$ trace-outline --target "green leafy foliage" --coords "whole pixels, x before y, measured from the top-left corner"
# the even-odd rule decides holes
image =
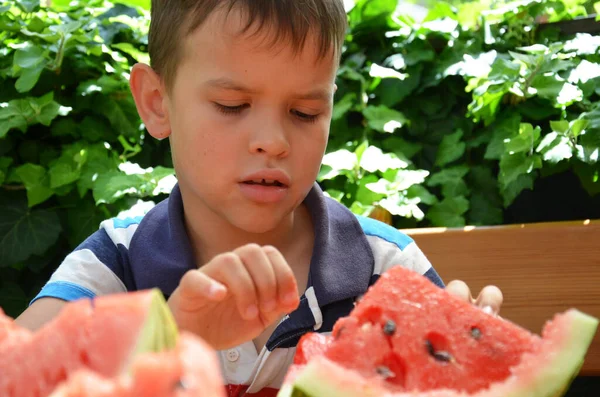
[[[39,1],[0,0],[0,152],[0,305],[11,315],[18,314],[69,251],[73,249],[98,228],[101,221],[129,209],[139,200],[160,200],[173,186],[174,176],[166,142],[157,142],[147,137],[129,91],[128,72],[136,61],[146,61],[148,16],[146,1],[112,3],[101,0],[79,2],[53,1],[51,8],[44,7]]]
[[[326,191],[358,213],[367,214],[378,206],[390,209],[389,200],[393,200],[393,224],[398,227],[488,225],[503,224],[505,213],[525,190],[532,190],[539,179],[557,172],[575,172],[589,195],[598,194],[599,108],[600,59],[598,38],[582,32],[568,37],[550,27],[545,29],[539,21],[556,22],[587,15],[582,0],[555,1],[526,0],[522,1],[432,2],[424,18],[406,14],[405,8],[385,2],[356,1],[349,15],[351,25],[339,75],[336,108],[339,112],[332,125],[332,138],[320,180]],[[381,149],[377,155],[383,167],[360,167],[359,158],[365,143]],[[391,184],[392,176],[407,172],[419,172],[424,178],[407,179],[405,184]]]

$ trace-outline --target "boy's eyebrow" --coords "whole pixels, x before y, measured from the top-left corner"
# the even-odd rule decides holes
[[[255,92],[255,91],[238,83],[233,80],[224,77],[222,78],[218,78],[209,80],[205,82],[205,86],[206,85],[213,88],[218,88],[242,92],[251,93]]]
[[[242,92],[247,93],[256,93],[256,90],[251,89],[247,87],[228,78],[223,77],[209,80],[205,82],[205,85],[213,88],[217,88],[230,90]],[[294,96],[298,99],[309,100],[317,100],[330,101],[334,92],[326,89],[316,89],[311,91]]]

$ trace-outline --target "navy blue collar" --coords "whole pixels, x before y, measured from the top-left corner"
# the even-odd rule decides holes
[[[356,217],[344,206],[332,199],[325,196],[316,182],[305,200],[315,228],[315,241],[311,260],[308,287],[313,287],[315,295],[320,307],[336,302],[352,298],[364,293],[368,287],[374,265],[373,255],[365,235]],[[197,267],[195,261],[190,241],[185,229],[183,201],[177,184],[168,198],[157,205],[142,219],[129,248],[129,260],[133,278],[137,289],[159,288],[168,297],[177,286],[179,281],[185,272]],[[311,321],[304,317],[301,322],[308,326]]]

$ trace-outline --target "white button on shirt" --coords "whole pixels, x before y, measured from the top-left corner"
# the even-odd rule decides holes
[[[237,349],[229,349],[226,354],[226,357],[229,362],[234,362],[238,360],[239,358],[239,353]]]

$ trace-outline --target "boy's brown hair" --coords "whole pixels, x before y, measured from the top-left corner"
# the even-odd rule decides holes
[[[178,64],[181,60],[183,39],[194,31],[218,8],[224,8],[228,14],[234,9],[241,11],[246,21],[243,33],[247,33],[249,29],[255,27],[254,33],[258,33],[266,29],[271,31],[271,45],[285,39],[296,53],[303,48],[308,32],[314,32],[318,41],[320,58],[325,57],[333,48],[335,56],[339,58],[346,31],[347,18],[342,0],[151,0],[151,18],[149,34],[149,54],[152,68],[160,75],[168,88],[172,86]]]

